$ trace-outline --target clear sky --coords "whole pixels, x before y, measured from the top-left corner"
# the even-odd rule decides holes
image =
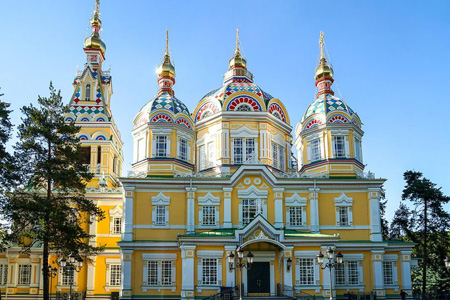
[[[112,110],[124,142],[125,170],[129,170],[132,157],[132,120],[141,107],[155,96],[157,88],[155,69],[161,61],[164,53],[165,31],[169,27],[171,50],[177,73],[175,89],[177,95],[192,111],[201,97],[222,84],[222,77],[233,54],[236,28],[240,29],[242,52],[259,86],[285,103],[294,128],[314,98],[315,92],[313,76],[319,53],[318,47],[319,31],[325,31],[325,41],[335,73],[334,90],[358,113],[364,124],[363,150],[366,169],[388,180],[385,186],[389,200],[387,215],[390,221],[400,200],[404,183],[402,175],[405,170],[414,169],[420,171],[450,194],[450,149],[449,100],[450,1],[244,1],[135,1],[101,0],[102,37],[107,46],[105,68],[111,67],[113,80]],[[67,103],[73,92],[72,84],[77,65],[82,68],[85,61],[83,42],[90,32],[88,27],[94,1],[28,0],[0,0],[0,84],[3,100],[12,103],[14,124],[20,123],[20,107],[36,101],[38,95],[47,96],[50,80],[61,91]]]

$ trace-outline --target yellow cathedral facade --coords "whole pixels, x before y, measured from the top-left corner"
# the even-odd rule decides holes
[[[380,192],[384,181],[364,172],[362,139],[364,134],[361,119],[343,100],[335,96],[332,88],[334,72],[324,54],[323,34],[320,40],[321,58],[315,73],[316,96],[303,116],[295,116],[292,121],[282,101],[263,90],[254,81],[246,60],[241,54],[238,35],[234,55],[230,60],[221,87],[205,94],[192,111],[174,94],[175,68],[171,61],[167,37],[164,59],[157,71],[159,89],[148,103],[143,102],[133,121],[133,153],[126,153],[133,159],[132,172],[125,177],[121,177],[124,158],[121,135],[114,121],[111,105],[113,90],[111,72],[102,69],[106,47],[99,34],[101,24],[98,2],[91,23],[92,33],[85,41],[86,62],[83,70],[78,71],[73,82],[74,90],[65,119],[82,127],[79,135],[85,162],[96,176],[88,183],[86,197],[95,201],[105,212],[106,218],[89,226],[88,231],[97,236],[88,242],[97,245],[105,245],[105,251],[96,256],[74,276],[73,289],[75,299],[200,299],[237,286],[244,297],[276,296],[282,294],[305,299],[330,299],[330,289],[333,297],[342,298],[348,293],[376,295],[377,299],[399,299],[400,290],[412,294],[411,265],[412,243],[382,240],[380,217]],[[41,249],[33,247],[27,256],[14,247],[0,255],[0,289],[5,299],[41,299],[43,288]],[[69,277],[60,271],[52,280],[51,291],[54,299],[69,299]],[[317,253],[325,253],[329,248],[343,256],[343,262],[330,271],[321,267],[316,260]],[[243,251],[245,268],[238,268],[237,251]],[[253,262],[249,268],[245,263],[250,252]],[[57,267],[57,256],[50,259],[51,267]]]

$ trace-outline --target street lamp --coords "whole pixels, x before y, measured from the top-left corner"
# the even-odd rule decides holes
[[[57,269],[58,268],[54,267],[52,269],[50,265],[48,266],[49,270],[48,274],[50,278],[50,300],[51,300],[52,294],[52,279],[56,277],[57,273]]]
[[[444,260],[445,267],[450,270],[450,260],[447,256]]]
[[[332,281],[332,276],[331,272],[332,268],[336,268],[337,265],[343,263],[343,255],[339,252],[335,257],[333,249],[330,246],[326,251],[328,261],[324,266],[324,259],[325,255],[320,252],[319,253],[316,257],[317,262],[320,266],[322,270],[326,269],[327,268],[329,269],[330,277],[330,300],[333,300]]]
[[[69,290],[69,300],[73,300],[72,293],[72,289],[74,274],[74,272],[80,272],[82,268],[83,264],[83,260],[80,256],[76,257],[73,253],[69,255],[69,257],[68,262],[65,257],[60,258],[59,264],[63,273],[69,272],[70,279],[69,282],[70,289]]]
[[[238,247],[236,251],[237,253],[238,261],[239,262],[235,263],[235,255],[232,250],[228,256],[229,268],[230,272],[234,269],[239,268],[240,270],[240,277],[239,296],[239,300],[242,300],[242,270],[243,268],[250,269],[253,262],[254,255],[249,251],[247,255],[246,254],[247,262],[243,262],[244,255],[244,251],[242,247]]]

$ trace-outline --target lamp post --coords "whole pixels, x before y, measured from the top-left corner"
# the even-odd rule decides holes
[[[83,259],[79,256],[78,255],[78,259],[73,253],[69,255],[69,260],[67,261],[65,257],[62,257],[59,262],[59,264],[63,273],[68,272],[70,277],[69,284],[69,300],[72,300],[72,289],[74,274],[75,270],[77,273],[81,271],[83,264]]]
[[[57,268],[55,267],[51,268],[50,264],[48,267],[48,275],[50,279],[50,300],[51,300],[52,290],[52,279],[56,277],[57,273]]]
[[[230,271],[234,269],[239,268],[240,270],[240,278],[239,295],[239,299],[242,300],[242,270],[243,268],[250,269],[253,262],[254,255],[249,251],[247,255],[246,254],[247,262],[243,262],[244,255],[244,251],[242,247],[238,247],[236,251],[237,252],[238,262],[235,262],[235,255],[232,251],[228,256],[229,268]]]
[[[343,255],[339,252],[335,257],[333,249],[330,246],[326,251],[328,262],[324,264],[324,256],[320,251],[319,253],[316,257],[317,262],[320,266],[322,270],[323,270],[327,268],[329,269],[330,277],[330,300],[333,300],[332,279],[332,273],[331,275],[332,268],[336,268],[337,265],[342,263],[343,261]]]

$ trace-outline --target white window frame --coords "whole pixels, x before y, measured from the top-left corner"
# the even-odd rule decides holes
[[[170,148],[168,148],[168,146],[169,136],[165,135],[155,135],[154,138],[154,146],[155,144],[154,153],[154,157],[168,157],[170,152]]]
[[[189,147],[190,141],[184,138],[180,137],[178,139],[178,153],[177,157],[181,160],[188,162],[190,162],[190,145]],[[183,146],[183,145],[185,144],[185,150]]]
[[[156,289],[159,291],[168,289],[175,293],[176,287],[176,267],[177,253],[142,253],[143,265],[143,281],[142,288],[144,293],[149,289]],[[148,283],[149,273],[149,263],[155,264],[155,261],[157,266],[157,285]],[[169,263],[170,263],[170,284],[163,284],[163,265]]]
[[[277,169],[281,171],[285,171],[285,167],[286,163],[285,164],[286,158],[285,151],[285,147],[277,143],[272,141],[272,156],[273,166]]]
[[[398,255],[394,254],[387,254],[383,255],[383,282],[386,287],[393,288],[398,288],[399,283],[398,280],[398,271],[397,267]],[[385,273],[386,275],[385,267],[386,265],[390,265],[392,270],[392,282],[390,283],[386,283]]]
[[[122,229],[120,231],[121,232],[116,232],[116,227],[115,220],[120,218],[121,220],[121,228],[122,228],[123,224],[123,211],[118,204],[111,210],[109,210],[110,226],[110,234],[113,235],[120,235],[122,231]]]
[[[161,227],[168,227],[169,225],[169,213],[170,201],[170,197],[166,196],[162,193],[159,193],[158,195],[151,198],[152,206],[152,223],[154,226]],[[158,222],[157,213],[159,210],[160,212],[163,206],[164,210],[163,222]]]
[[[212,195],[209,191],[205,196],[201,197],[198,198],[199,214],[199,226],[207,228],[215,228],[219,226],[219,213],[220,201],[220,197]],[[215,220],[214,224],[204,224],[203,219],[203,207],[214,207]]]
[[[107,258],[105,261],[106,265],[106,281],[105,279],[106,284],[105,288],[108,293],[110,290],[111,289],[116,289],[120,288],[121,282],[122,271],[121,260],[119,259],[111,259]],[[119,266],[120,268],[120,274],[119,278],[120,282],[119,285],[114,285],[111,283],[112,275],[112,266]]]
[[[20,285],[29,285],[31,284],[32,274],[32,264],[19,264],[18,267],[18,271],[17,284]],[[25,278],[24,274],[24,272],[27,276]]]
[[[353,203],[353,198],[346,196],[344,192],[340,197],[335,198],[336,221],[336,226],[343,226],[347,227],[349,226],[353,226],[353,211],[352,207]],[[347,213],[348,218],[346,219],[348,220],[347,224],[342,224],[341,221],[342,217],[340,212],[344,209],[345,209]]]
[[[224,252],[219,250],[218,251],[206,250],[197,250],[197,287],[201,289],[206,289],[211,288],[215,289],[222,286],[222,268],[223,258]],[[212,259],[217,261],[217,277],[216,275],[217,280],[216,283],[204,283],[203,280],[204,279],[203,274],[204,268],[203,261],[205,260],[209,261]]]
[[[4,262],[0,262],[0,286],[4,286],[7,284],[8,280],[9,264],[8,266],[7,262],[3,263]]]
[[[354,143],[355,159],[362,163],[363,163],[362,146],[362,139],[360,136],[356,136],[356,134],[354,138]]]
[[[312,162],[321,160],[323,159],[322,150],[323,152],[322,142],[321,144],[322,139],[318,138],[317,138],[310,141],[309,140],[308,147],[308,162]]]
[[[198,164],[199,170],[203,170],[206,169],[207,163],[206,149],[206,145],[201,145],[198,147],[199,155],[198,153],[199,158],[199,162]]]
[[[312,251],[294,251],[295,263],[294,267],[295,275],[295,289],[301,290],[302,289],[315,289],[320,287],[320,276],[319,265],[315,262],[315,258],[318,252]],[[303,259],[307,259],[311,262],[312,261],[313,272],[312,277],[313,275],[313,280],[311,284],[301,284],[300,261]]]
[[[60,288],[64,288],[64,289],[69,287],[69,284],[63,284],[63,280],[64,276],[63,272],[63,268],[60,268],[58,271],[58,287]],[[74,271],[73,272],[73,288],[75,289],[79,286],[77,285],[78,279],[78,272]]]
[[[145,142],[145,138],[141,138],[137,140],[137,147],[136,162],[138,162],[145,159],[146,157]]]
[[[336,268],[335,271],[335,280],[336,288],[343,289],[364,289],[363,270],[363,264],[364,254],[343,254],[343,264],[339,264],[343,268],[344,282],[342,283],[338,283],[336,273]],[[349,263],[356,264],[357,282],[350,283],[350,270]]]
[[[349,131],[347,130],[331,130],[330,133],[331,133],[332,149],[332,154],[333,158],[348,158],[350,157],[349,144]],[[343,152],[345,152],[341,155],[337,155],[341,153],[336,153],[336,143],[335,138],[337,138],[338,137],[343,139]]]
[[[307,198],[299,196],[296,192],[295,194],[290,197],[285,198],[286,214],[286,227],[289,228],[305,228],[307,225],[307,212],[306,208],[307,202]],[[290,223],[291,215],[290,207],[300,207],[302,211],[301,210],[302,218],[302,223],[299,225],[294,225]]]
[[[231,155],[232,153],[232,163],[235,164],[243,164],[247,162],[248,161],[255,161],[258,159],[257,138],[253,137],[233,137],[232,140]],[[241,151],[240,156],[242,156],[242,161],[238,162],[236,160],[236,149],[239,149],[235,147],[237,141],[242,141],[241,145],[240,150]],[[250,148],[248,146],[253,143],[253,152],[249,153]]]
[[[259,204],[262,211],[261,212],[263,217],[267,219],[267,203],[268,191],[260,190],[254,186],[252,185],[246,190],[238,190],[239,206],[239,222],[240,226],[245,225],[243,221],[243,199],[250,200],[256,200]]]
[[[215,166],[216,164],[216,154],[215,143],[212,141],[205,144],[207,145],[206,149],[207,151],[206,168],[210,168]]]

